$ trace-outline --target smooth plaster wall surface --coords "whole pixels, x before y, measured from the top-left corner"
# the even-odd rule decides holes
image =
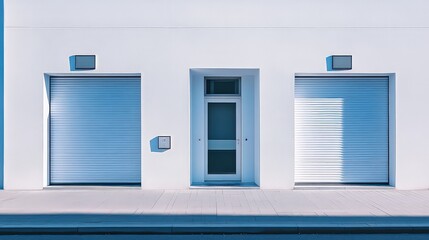
[[[294,185],[294,79],[295,73],[327,73],[326,57],[335,54],[353,54],[353,70],[334,73],[396,73],[396,152],[396,188],[401,189],[420,189],[429,188],[427,145],[429,114],[426,110],[429,85],[426,57],[429,53],[429,3],[424,0],[403,1],[399,0],[353,0],[349,1],[335,0],[320,1],[316,0],[239,0],[235,1],[185,0],[181,1],[101,0],[5,0],[5,189],[40,189],[44,187],[44,132],[44,73],[70,73],[69,56],[77,54],[97,54],[97,70],[84,73],[142,73],[142,187],[149,189],[184,189],[190,187],[190,68],[244,68],[259,69],[260,129],[260,187],[266,189],[291,189]],[[172,135],[172,149],[162,153],[150,151],[150,140],[159,135]]]

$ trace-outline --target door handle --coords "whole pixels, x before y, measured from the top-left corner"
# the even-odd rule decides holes
[[[236,139],[238,145],[239,143],[240,145],[240,139]]]

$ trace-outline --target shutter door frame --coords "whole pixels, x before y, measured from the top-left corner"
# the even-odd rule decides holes
[[[390,153],[389,149],[390,147],[389,132],[390,128],[389,121],[390,115],[389,111],[390,97],[389,84],[390,84],[388,76],[348,76],[344,75],[338,76],[295,76],[295,89],[294,87],[295,94],[295,110],[294,114],[295,124],[295,170],[294,168],[295,182],[298,183],[347,183],[351,184],[355,183],[366,184],[389,184],[390,164]],[[317,180],[318,176],[316,175],[321,175],[317,169],[318,165],[316,162],[317,156],[317,151],[326,151],[319,156],[325,157],[331,154],[335,156],[335,151],[343,151],[344,140],[342,135],[341,136],[341,147],[335,147],[331,148],[323,146],[318,145],[325,142],[319,140],[324,137],[331,138],[330,142],[331,141],[340,140],[340,134],[334,132],[337,131],[335,124],[335,120],[331,126],[328,125],[322,126],[326,129],[320,130],[316,127],[316,131],[311,131],[311,125],[309,128],[310,130],[306,133],[304,128],[306,125],[310,125],[321,118],[328,116],[329,120],[337,118],[341,118],[341,124],[336,126],[341,126],[341,134],[343,133],[344,126],[346,126],[356,120],[351,120],[351,122],[347,122],[344,124],[343,120],[344,116],[337,116],[334,114],[340,114],[338,110],[338,104],[329,99],[327,103],[323,103],[323,93],[329,92],[329,84],[331,84],[336,82],[334,81],[349,81],[349,83],[353,85],[353,81],[354,79],[355,83],[361,81],[368,85],[374,84],[373,87],[377,87],[381,89],[379,93],[376,93],[377,90],[373,90],[369,88],[367,88],[371,90],[363,93],[359,92],[357,94],[363,94],[361,99],[372,98],[377,99],[377,94],[383,95],[385,96],[378,98],[382,100],[381,103],[376,103],[382,106],[381,110],[368,110],[370,114],[379,114],[384,116],[382,117],[373,117],[375,121],[383,127],[382,130],[374,131],[379,133],[373,133],[378,135],[370,136],[373,138],[368,138],[368,141],[379,139],[385,139],[381,143],[382,149],[376,150],[369,148],[366,153],[376,153],[375,156],[380,159],[378,164],[381,166],[374,166],[376,167],[380,167],[380,170],[374,170],[376,168],[369,168],[367,172],[363,174],[370,175],[372,169],[374,172],[380,173],[379,177],[368,177],[366,180],[364,176],[361,177],[357,175],[353,177],[345,176],[341,176],[345,180],[334,181],[335,177],[333,177],[330,181],[329,177],[324,178],[319,176],[319,180]],[[303,89],[297,89],[306,84],[311,85],[312,83],[319,84],[318,89],[313,89],[313,93],[307,93],[310,95],[317,96],[317,91],[322,91],[322,96],[319,100],[315,100],[316,102],[305,102],[312,97],[307,97],[307,99],[300,102],[299,98],[305,94]],[[314,109],[304,109],[312,103],[318,111],[326,109],[322,108],[332,108],[332,112],[321,112],[313,114],[314,113]],[[342,169],[339,171],[344,171],[344,162],[346,158],[341,154],[341,164]],[[361,154],[361,156],[358,155],[354,158],[358,159],[361,157],[364,161],[368,161],[369,157],[365,160],[364,154]],[[368,103],[354,102],[354,104],[362,104],[362,106],[372,106]],[[357,146],[352,146],[352,150],[355,147],[357,150],[360,146],[359,140],[355,140],[357,141],[356,145]],[[307,111],[314,115],[305,117],[303,114],[306,111]],[[375,95],[373,96],[367,96],[364,94],[369,94],[367,93],[373,91]],[[308,154],[308,150],[315,151],[315,155]],[[315,81],[324,81],[328,84],[323,87],[324,83],[318,83]],[[329,164],[336,164],[334,159],[328,159],[332,162]],[[353,124],[350,124],[351,128],[356,131],[360,129],[359,128],[353,129]],[[306,177],[306,173],[308,175],[314,174],[314,177]],[[310,141],[306,141],[309,139],[315,139],[315,143]],[[361,181],[351,180],[346,179],[358,179],[361,178]],[[360,127],[362,131],[362,129],[369,131],[368,128]],[[364,113],[369,108],[362,108]],[[345,93],[339,93],[342,94],[348,94],[346,88]],[[334,130],[329,134],[330,129]],[[349,173],[356,174],[349,170]],[[345,111],[341,110],[341,115]],[[359,139],[359,131],[357,134]],[[319,163],[319,167],[323,164]],[[307,169],[303,169],[303,167],[307,167]],[[378,81],[378,86],[375,81]],[[313,86],[308,86],[309,89]],[[301,133],[296,132],[301,130]],[[341,107],[343,107],[342,103],[341,101]],[[352,86],[348,91],[353,88]],[[363,152],[362,148],[360,151]],[[348,164],[352,163],[350,161]],[[328,81],[332,81],[331,83]],[[303,104],[305,105],[303,108]],[[319,136],[315,135],[319,134]],[[318,150],[317,148],[321,148]],[[310,158],[314,158],[313,160]],[[309,134],[306,136],[304,135]]]
[[[141,143],[141,77],[136,75],[101,75],[95,76],[87,75],[81,76],[51,76],[49,80],[49,109],[48,138],[48,185],[108,185],[112,186],[117,185],[141,185],[141,153],[142,155]],[[101,108],[101,112],[105,110],[103,114],[109,114],[108,109],[118,110],[126,106],[130,108],[124,111],[132,112],[124,114],[132,115],[133,119],[129,122],[127,121],[127,124],[131,125],[130,129],[125,129],[125,136],[127,137],[126,133],[133,132],[134,136],[130,137],[131,145],[135,148],[129,151],[131,155],[129,162],[135,164],[131,173],[123,170],[127,168],[119,167],[110,167],[116,171],[117,176],[115,181],[104,181],[99,178],[97,181],[59,181],[53,178],[53,172],[55,168],[53,165],[55,154],[67,152],[65,151],[57,151],[57,153],[53,153],[55,146],[55,137],[53,132],[57,127],[53,126],[55,123],[53,108],[55,109],[53,99],[55,93],[53,90],[55,84],[60,85],[66,82],[59,83],[54,81],[93,81],[93,88],[98,88],[94,85],[96,81],[105,81],[110,82],[110,90],[115,89],[111,92],[116,94],[118,89],[115,87],[115,83],[119,83],[121,81],[128,81],[128,83],[118,88],[126,92],[121,94],[127,99],[132,99],[130,104],[121,105],[121,103],[115,106],[107,105],[112,103],[116,100],[120,99],[121,93],[117,93],[114,97],[109,94],[110,97],[102,96],[104,92],[98,92],[102,100],[97,104],[104,104],[105,109]],[[125,178],[128,181],[124,181],[124,176],[119,176],[118,171],[125,171],[120,174],[124,175],[124,173],[131,175],[126,177]],[[115,129],[118,132],[125,128],[122,126]],[[122,149],[123,153],[118,153],[123,155],[128,153],[126,149]],[[120,117],[119,117],[111,122],[121,121]],[[93,101],[94,96],[89,96],[89,101]],[[116,148],[112,148],[112,151],[121,152]],[[94,121],[97,125],[102,126],[98,121]],[[105,156],[108,154],[104,154],[105,159],[103,160],[110,158]],[[116,175],[110,173],[109,177]],[[105,86],[101,86],[101,88],[109,88]],[[115,137],[110,139],[114,142]],[[118,145],[123,146],[124,144],[119,143]],[[127,119],[125,115],[123,121]],[[108,101],[109,98],[114,100]],[[82,114],[82,112],[78,112],[78,114]],[[117,143],[109,143],[113,145]],[[75,86],[76,89],[80,88]],[[86,88],[89,86],[83,86]],[[126,90],[132,90],[130,92]],[[88,97],[87,95],[82,97]],[[93,113],[90,110],[89,113]],[[96,131],[91,133],[97,133]],[[73,94],[71,94],[72,98]]]

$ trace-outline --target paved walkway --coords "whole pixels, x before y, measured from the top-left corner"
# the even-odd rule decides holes
[[[232,232],[265,233],[269,232],[286,233],[356,232],[429,232],[429,191],[400,191],[391,189],[349,190],[274,190],[242,189],[210,190],[204,189],[176,190],[104,189],[54,189],[39,191],[0,191],[0,233],[31,232],[92,233],[96,232],[111,233],[127,233],[131,232],[158,233]]]

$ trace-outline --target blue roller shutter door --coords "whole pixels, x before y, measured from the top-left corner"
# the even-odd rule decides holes
[[[388,107],[388,78],[378,77],[347,78],[343,77],[320,78],[314,77],[298,77],[295,82],[295,182],[335,183],[388,183]]]
[[[50,87],[50,184],[137,184],[141,182],[141,125],[140,78],[132,77],[73,77],[51,78]]]

